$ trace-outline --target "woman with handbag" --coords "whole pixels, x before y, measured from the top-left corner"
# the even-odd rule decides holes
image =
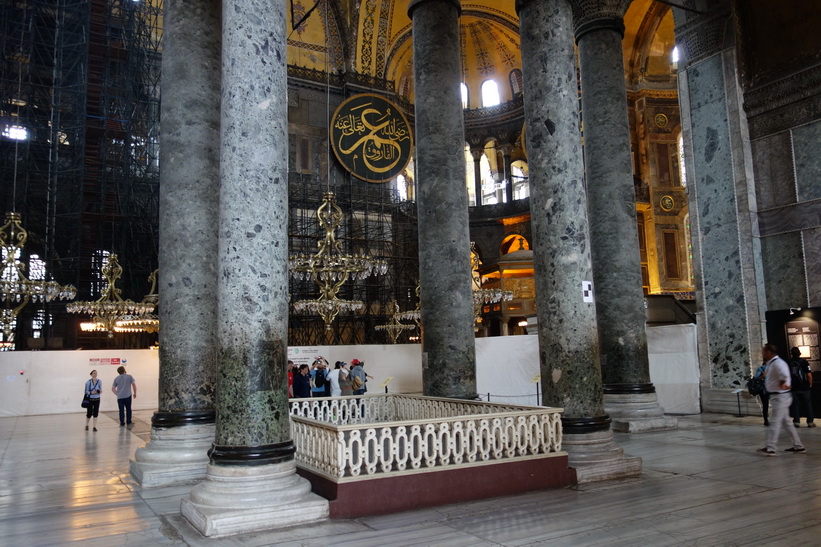
[[[101,380],[98,379],[96,370],[92,370],[90,374],[91,378],[85,383],[85,397],[90,401],[86,409],[86,423],[85,430],[89,430],[89,422],[93,416],[93,431],[97,432],[96,424],[98,416],[100,404],[100,400],[102,389],[102,385]]]

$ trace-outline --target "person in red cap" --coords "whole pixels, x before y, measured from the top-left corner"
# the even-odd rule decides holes
[[[361,395],[367,392],[366,382],[368,378],[373,379],[373,378],[365,373],[364,368],[364,361],[354,359],[350,362],[353,367],[351,373],[351,379],[354,395]]]

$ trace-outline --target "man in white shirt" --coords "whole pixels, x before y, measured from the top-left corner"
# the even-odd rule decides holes
[[[798,453],[806,452],[789,415],[789,410],[792,402],[791,387],[791,376],[789,367],[785,361],[778,356],[777,348],[772,344],[767,344],[762,349],[762,356],[767,367],[765,382],[766,388],[769,393],[771,426],[768,430],[766,447],[758,450],[766,456],[776,456],[776,446],[782,427],[786,429],[792,440],[792,447],[785,452]]]

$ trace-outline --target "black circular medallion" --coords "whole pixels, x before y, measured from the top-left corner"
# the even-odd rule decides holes
[[[333,116],[330,125],[330,134],[331,146],[337,158],[348,172],[365,181],[379,183],[389,181],[401,173],[407,165],[411,157],[413,142],[409,124],[403,113],[395,104],[384,98],[373,94],[360,94],[349,98],[338,107]]]

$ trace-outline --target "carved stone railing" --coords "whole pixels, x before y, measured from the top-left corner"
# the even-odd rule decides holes
[[[445,399],[417,396],[381,394],[377,395],[291,400],[292,435],[296,448],[296,462],[300,467],[338,482],[491,463],[499,463],[547,455],[561,451],[561,434],[560,409]]]

